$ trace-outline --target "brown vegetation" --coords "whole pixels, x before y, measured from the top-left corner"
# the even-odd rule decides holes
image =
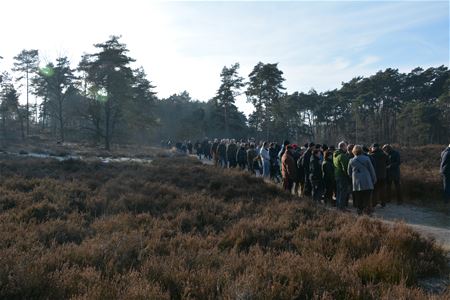
[[[3,158],[0,162],[0,299],[36,298],[116,299],[217,298],[250,299],[310,298],[331,299],[420,299],[428,296],[416,286],[419,278],[448,274],[446,256],[435,244],[400,224],[392,228],[373,220],[328,211],[292,197],[254,177],[231,170],[218,170],[186,158],[161,158],[150,165],[86,163],[81,161],[57,161]]]
[[[63,143],[59,144],[40,136],[34,136],[25,141],[0,141],[0,153],[4,152],[8,153],[17,153],[25,155],[31,153],[52,156],[80,156],[84,158],[99,157],[105,157],[118,158],[122,157],[141,158],[146,158],[163,157],[167,156],[167,151],[158,147],[144,145],[122,144],[121,145],[117,144],[111,145],[111,149],[107,151],[102,147],[94,144],[86,143]]]
[[[427,145],[429,146],[411,147],[399,147],[402,161],[401,170],[402,186],[403,192],[405,196],[405,200],[419,200],[424,203],[432,203],[441,202],[443,190],[441,174],[439,174],[440,158],[441,153],[445,148],[445,146],[437,145]]]

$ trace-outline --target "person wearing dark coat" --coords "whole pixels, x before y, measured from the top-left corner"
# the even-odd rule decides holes
[[[392,183],[394,183],[397,199],[397,203],[400,204],[403,202],[401,190],[400,179],[400,168],[401,160],[399,152],[393,149],[391,145],[387,144],[383,146],[383,151],[388,155],[387,174],[387,182],[386,180],[387,188],[387,198],[390,202],[391,198],[391,191]]]
[[[353,150],[353,149],[355,145],[353,144],[349,144],[347,147],[347,154],[349,158],[350,159],[354,157]]]
[[[297,173],[297,168],[294,160],[292,156],[292,147],[289,145],[287,145],[281,161],[281,168],[283,183],[283,188],[287,191],[291,192],[293,187],[293,183],[296,181]]]
[[[205,146],[205,153],[207,153],[208,159],[211,160],[212,160],[213,156],[212,155],[212,150],[211,152],[213,144],[212,141],[208,141],[208,142]]]
[[[280,182],[280,178],[279,174],[280,170],[280,167],[278,159],[278,154],[280,150],[277,151],[275,143],[271,143],[269,147],[270,165],[270,178],[276,182],[278,183]]]
[[[300,165],[303,167],[305,176],[305,185],[303,193],[304,196],[311,196],[312,191],[312,187],[310,179],[310,163],[313,149],[315,145],[314,143],[309,143],[308,148],[300,159]]]
[[[342,141],[338,144],[338,149],[333,154],[333,161],[335,169],[336,191],[336,205],[338,209],[343,210],[348,205],[347,201],[349,193],[350,193],[349,188],[350,179],[348,175],[348,169],[349,157],[346,151],[347,150],[347,146],[346,142]]]
[[[228,167],[227,158],[227,148],[224,140],[222,140],[218,146],[217,151],[218,157],[221,167],[226,168]]]
[[[450,145],[442,152],[441,157],[440,172],[443,177],[444,193],[444,201],[446,204],[450,203]]]
[[[300,196],[299,191],[300,193],[301,189],[302,184],[300,183],[304,183],[304,172],[301,171],[298,167],[298,162],[301,156],[302,155],[301,150],[295,143],[293,146],[292,144],[292,156],[294,160],[297,170],[297,174],[296,179],[294,182],[294,193],[296,196]],[[303,178],[301,177],[302,175],[303,177]]]
[[[334,154],[331,151],[327,150],[324,153],[324,160],[322,164],[322,168],[324,188],[324,200],[325,204],[331,204],[333,201],[333,195],[335,192],[336,188],[335,173],[332,155]]]
[[[201,144],[201,151],[205,158],[209,158],[210,156],[209,141],[206,139],[205,138]]]
[[[238,148],[234,139],[233,139],[227,147],[226,151],[226,155],[228,163],[229,163],[229,167],[232,168],[236,167],[237,165],[236,157]]]
[[[181,147],[181,151],[183,154],[187,154],[188,152],[188,150],[186,142],[185,142],[183,143],[182,143]]]
[[[302,160],[301,159],[304,153],[304,152],[301,148],[297,148],[296,154],[297,155],[293,157],[296,159],[298,180],[298,185],[296,182],[295,186],[296,185],[295,189],[297,192],[300,191],[300,196],[304,196],[305,184],[305,172],[304,168],[302,164]]]
[[[214,160],[214,165],[217,166],[218,166],[219,162],[219,158],[218,149],[219,143],[217,139],[215,139],[213,144],[212,144],[210,153]]]
[[[247,162],[247,154],[244,143],[241,143],[241,144],[237,152],[236,159],[239,166],[241,170],[244,170],[246,168]]]
[[[200,159],[201,161],[202,157],[202,149],[200,141],[197,140],[194,144],[194,149],[199,160]]]
[[[323,178],[321,160],[321,153],[320,149],[314,149],[312,153],[312,155],[310,159],[310,165],[309,163],[310,169],[309,175],[310,177],[310,181],[312,189],[312,197],[314,201],[320,202],[322,197],[323,183]]]
[[[377,180],[374,186],[373,196],[372,207],[375,207],[378,203],[384,208],[386,201],[386,184],[387,174],[388,156],[383,151],[378,144],[373,144],[371,148],[371,152],[369,156],[374,167],[376,175]]]
[[[257,164],[255,164],[256,159],[258,155],[254,144],[252,143],[247,151],[247,160],[248,170],[254,175],[257,170],[256,171],[255,166],[257,166]]]

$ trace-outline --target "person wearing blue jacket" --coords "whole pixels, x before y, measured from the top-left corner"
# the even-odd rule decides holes
[[[444,202],[448,204],[450,201],[450,145],[442,152],[441,157],[440,172],[443,177],[444,193]]]

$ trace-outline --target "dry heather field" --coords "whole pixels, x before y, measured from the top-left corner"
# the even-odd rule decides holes
[[[405,201],[414,203],[420,205],[436,205],[440,206],[442,198],[442,184],[441,177],[439,173],[440,155],[445,146],[441,145],[432,145],[413,147],[395,145],[394,147],[400,151],[402,162],[401,168],[402,180],[402,188]],[[48,140],[36,137],[36,139],[27,142],[23,142],[0,144],[0,153],[5,152],[28,154],[28,153],[41,154],[52,156],[66,156],[71,155],[85,158],[102,157],[119,158],[123,157],[149,159],[164,157],[168,156],[168,150],[157,147],[148,146],[126,145],[113,145],[111,151],[106,151],[101,147],[88,144],[78,143],[65,143],[61,145],[56,144]]]
[[[400,224],[390,227],[369,218],[329,211],[283,192],[273,185],[264,184],[262,180],[234,170],[219,170],[188,158],[159,158],[149,165],[127,164],[105,164],[94,162],[40,160],[2,156],[0,162],[0,299],[292,299],[450,299],[450,294],[432,295],[421,289],[418,284],[423,278],[449,275],[447,255],[431,241]]]
[[[441,153],[445,148],[445,146],[437,145],[427,145],[429,146],[411,147],[398,147],[401,155],[402,163],[401,167],[402,185],[406,201],[417,200],[423,204],[442,203],[442,180],[439,171],[441,157]]]

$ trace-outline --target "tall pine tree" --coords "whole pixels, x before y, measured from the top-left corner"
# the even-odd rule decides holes
[[[18,80],[26,79],[26,132],[29,136],[30,111],[29,104],[29,92],[30,78],[33,74],[37,72],[39,63],[39,54],[38,50],[22,50],[18,55],[14,57],[15,62],[14,63],[14,67],[13,71],[17,72],[21,74]]]
[[[226,136],[229,136],[229,125],[230,115],[235,112],[237,112],[237,108],[235,104],[236,97],[240,94],[240,89],[245,86],[243,77],[239,76],[238,71],[240,66],[238,62],[229,67],[224,66],[220,75],[221,79],[221,84],[218,90],[214,99],[216,105],[222,113],[223,121]]]

